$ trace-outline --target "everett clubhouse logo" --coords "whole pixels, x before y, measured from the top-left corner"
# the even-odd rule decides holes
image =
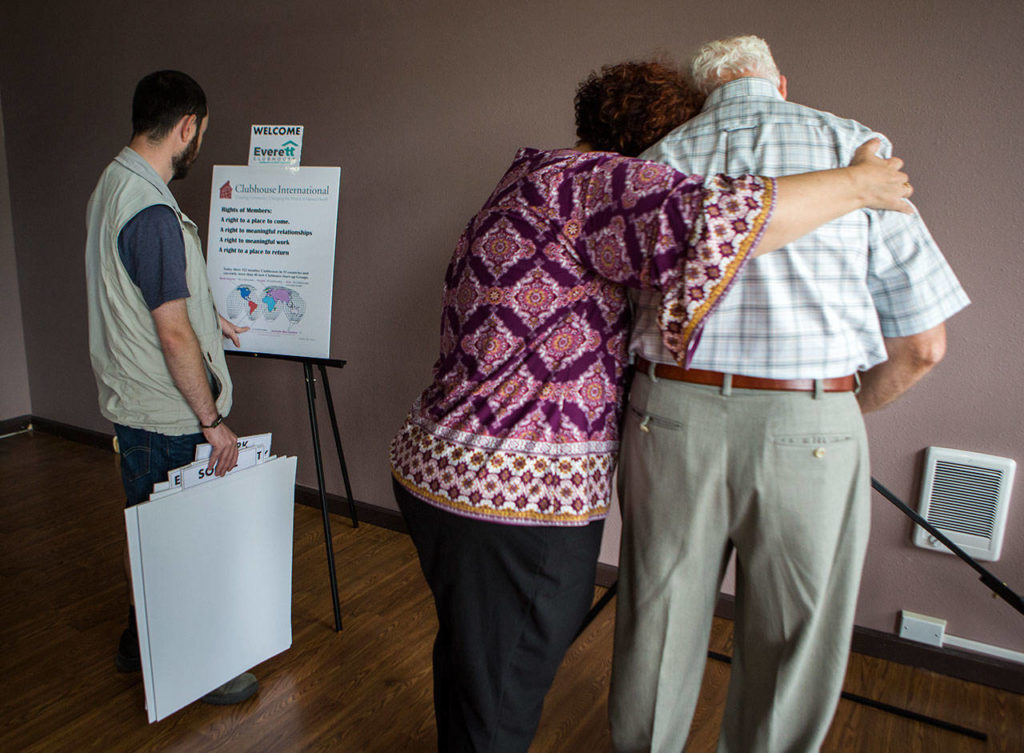
[[[249,160],[249,165],[269,165],[298,166],[300,162],[303,131],[303,126],[283,126],[253,125],[251,134]]]

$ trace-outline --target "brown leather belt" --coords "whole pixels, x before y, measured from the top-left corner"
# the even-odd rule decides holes
[[[638,372],[649,374],[652,364],[654,368],[654,377],[719,387],[723,386],[725,373],[695,369],[685,369],[677,365],[653,364],[645,358],[638,356],[635,364]],[[732,375],[731,386],[736,389],[748,389],[815,392],[815,379],[773,379],[736,375]],[[842,377],[821,379],[823,392],[841,392],[854,391],[856,387],[856,378],[852,375]]]

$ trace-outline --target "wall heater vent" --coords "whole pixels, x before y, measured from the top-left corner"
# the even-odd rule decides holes
[[[1016,463],[1011,459],[970,452],[929,446],[927,450],[919,507],[919,513],[967,553],[979,560],[997,560],[1000,555]],[[928,549],[949,553],[948,549],[918,525],[914,527],[913,544]]]

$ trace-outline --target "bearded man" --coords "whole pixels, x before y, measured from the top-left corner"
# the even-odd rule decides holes
[[[238,333],[244,331],[218,315],[211,295],[197,226],[182,212],[167,186],[172,180],[184,178],[197,157],[208,122],[206,98],[200,86],[183,72],[164,70],[146,76],[137,84],[132,105],[132,138],[102,174],[88,204],[86,260],[91,361],[97,381],[101,414],[113,423],[119,446],[127,507],[147,500],[155,482],[166,480],[168,471],[194,461],[195,446],[204,441],[213,446],[208,466],[221,476],[237,464],[237,437],[223,421],[232,405],[232,386],[223,352],[222,335],[238,345]],[[132,672],[141,669],[137,629],[126,556],[126,576],[129,582],[129,623],[120,640],[115,664],[120,672]],[[246,672],[202,698],[210,704],[239,703],[257,692],[256,678]]]

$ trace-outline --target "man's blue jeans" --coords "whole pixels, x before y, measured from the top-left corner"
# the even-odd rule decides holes
[[[120,450],[122,478],[126,496],[126,508],[148,500],[155,483],[166,481],[169,471],[188,464],[194,460],[195,447],[206,440],[202,433],[172,436],[114,424]]]

